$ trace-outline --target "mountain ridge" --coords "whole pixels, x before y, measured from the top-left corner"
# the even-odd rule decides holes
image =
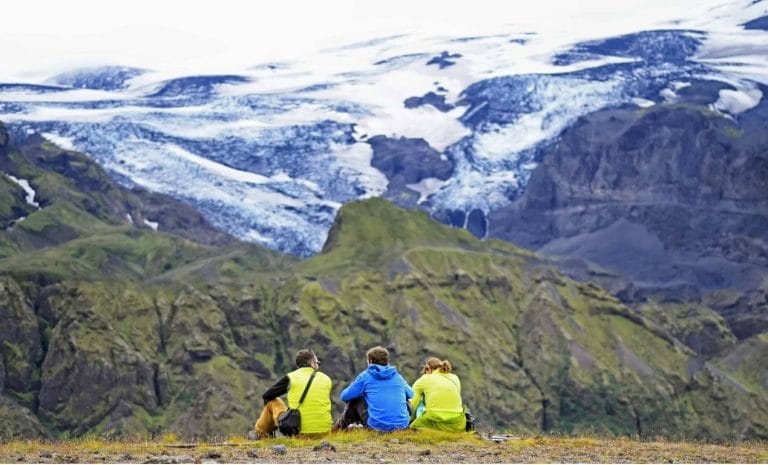
[[[708,306],[733,287],[748,296],[736,312],[714,305],[746,337],[764,330],[766,251],[768,223],[768,160],[765,156],[765,101],[735,120],[723,118],[698,105],[679,104],[646,109],[606,109],[587,116],[568,129],[534,172],[527,191],[511,205],[491,214],[492,234],[562,260],[563,268],[577,279],[594,279],[632,305],[638,305],[648,298],[671,301],[700,301]],[[755,332],[743,332],[749,324]]]

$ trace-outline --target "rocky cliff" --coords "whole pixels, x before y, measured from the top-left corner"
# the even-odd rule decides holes
[[[728,118],[707,108],[707,94],[716,91],[699,82],[686,91],[687,100],[643,109],[629,107],[602,110],[582,118],[563,133],[556,144],[545,153],[523,196],[511,205],[490,215],[491,235],[537,250],[541,255],[561,258],[561,267],[575,278],[597,282],[619,295],[624,302],[636,306],[649,298],[669,302],[696,301],[720,313],[740,339],[768,330],[766,286],[765,276],[768,271],[768,103],[764,99],[758,106],[734,118]]]

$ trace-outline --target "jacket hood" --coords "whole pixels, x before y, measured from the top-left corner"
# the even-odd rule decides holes
[[[369,374],[375,378],[384,380],[392,378],[397,372],[396,367],[389,365],[385,366],[374,364],[369,365],[367,370]]]

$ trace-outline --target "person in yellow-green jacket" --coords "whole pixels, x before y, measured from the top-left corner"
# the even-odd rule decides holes
[[[300,434],[317,434],[330,432],[332,424],[330,392],[332,388],[332,381],[327,375],[319,371],[320,362],[312,350],[305,349],[297,352],[295,360],[297,369],[289,373],[268,389],[262,397],[266,405],[255,425],[256,434],[258,438],[270,437],[278,427],[277,420],[279,415],[290,407],[300,409]],[[316,372],[303,403],[298,407],[299,401],[311,377]],[[287,394],[287,405],[279,396]]]
[[[452,367],[449,361],[439,359],[435,357],[430,357],[426,359],[422,372],[423,374],[413,385],[414,396],[411,400],[411,410],[415,418],[409,426],[414,429],[431,429],[449,432],[464,432],[466,427],[466,419],[461,394],[461,383],[458,377],[452,373]]]

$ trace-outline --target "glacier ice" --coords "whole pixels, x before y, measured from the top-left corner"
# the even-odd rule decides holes
[[[233,74],[169,75],[135,67],[107,66],[67,71],[37,83],[0,82],[0,120],[7,122],[16,140],[37,132],[66,149],[78,149],[100,163],[121,182],[164,193],[195,205],[212,223],[241,238],[299,256],[309,256],[320,251],[337,210],[344,202],[384,194],[389,182],[383,173],[371,166],[372,150],[368,141],[376,135],[424,140],[455,167],[447,181],[426,177],[406,185],[419,194],[418,204],[447,223],[468,228],[481,237],[486,233],[486,213],[519,197],[546,147],[556,142],[560,133],[581,116],[601,108],[625,105],[646,107],[678,98],[683,84],[698,80],[716,80],[725,83],[713,108],[735,114],[761,101],[750,44],[738,48],[751,67],[750,75],[738,74],[738,56],[725,61],[716,45],[708,31],[688,28],[647,30],[571,43],[568,47],[545,49],[542,35],[520,31],[485,36],[431,37],[415,43],[408,34],[390,35],[323,50],[306,62],[268,62]],[[728,40],[748,40],[735,33]],[[152,228],[158,223],[144,220]]]

